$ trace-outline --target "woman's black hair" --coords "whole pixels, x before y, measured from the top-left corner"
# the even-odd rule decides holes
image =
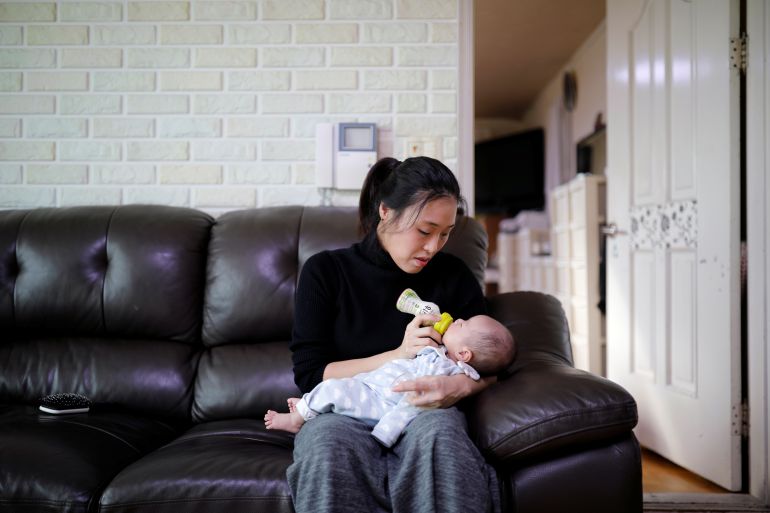
[[[458,213],[463,214],[465,202],[460,193],[459,183],[451,170],[438,160],[425,156],[408,158],[402,162],[390,157],[382,158],[370,168],[362,188],[359,204],[359,218],[361,230],[365,236],[374,233],[380,220],[379,207],[381,203],[395,212],[393,221],[399,219],[406,209],[416,205],[418,215],[427,203],[433,200],[444,197],[454,198],[458,204]]]

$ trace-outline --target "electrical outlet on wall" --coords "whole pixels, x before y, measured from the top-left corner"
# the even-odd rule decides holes
[[[405,152],[406,157],[426,156],[441,160],[441,154],[440,150],[441,146],[439,142],[436,138],[410,138],[405,141]]]

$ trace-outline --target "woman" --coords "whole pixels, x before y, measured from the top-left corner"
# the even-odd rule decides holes
[[[414,357],[424,346],[437,346],[442,336],[431,327],[438,318],[422,315],[412,317],[395,309],[396,299],[408,287],[459,319],[485,313],[484,297],[476,279],[460,259],[440,252],[456,223],[458,209],[463,203],[456,178],[446,166],[432,158],[418,157],[400,161],[390,158],[382,159],[370,169],[361,193],[359,215],[364,238],[349,248],[322,252],[310,258],[303,268],[297,289],[292,346],[295,381],[304,394],[324,379],[348,377],[372,370],[393,359]],[[498,510],[498,490],[494,474],[468,436],[464,415],[451,405],[487,387],[489,380],[476,382],[464,375],[427,377],[399,384],[397,390],[415,392],[414,405],[434,408],[416,417],[393,447],[387,450],[370,435],[371,427],[356,419],[337,414],[323,415],[303,428],[295,439],[294,461],[287,473],[296,512],[484,512]]]

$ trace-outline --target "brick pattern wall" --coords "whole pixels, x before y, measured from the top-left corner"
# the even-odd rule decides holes
[[[231,209],[284,204],[356,204],[357,192],[326,192],[315,187],[315,125],[319,122],[360,121],[377,123],[395,156],[403,159],[411,142],[420,141],[453,169],[456,164],[457,130],[458,0],[71,1],[4,1],[0,2],[0,208],[104,204],[155,203],[196,207],[217,214]]]

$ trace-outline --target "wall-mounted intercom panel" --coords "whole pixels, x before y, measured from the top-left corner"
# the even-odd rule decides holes
[[[375,123],[318,123],[316,127],[316,182],[318,187],[324,188],[347,189],[360,189],[370,167],[377,161],[377,129]]]

